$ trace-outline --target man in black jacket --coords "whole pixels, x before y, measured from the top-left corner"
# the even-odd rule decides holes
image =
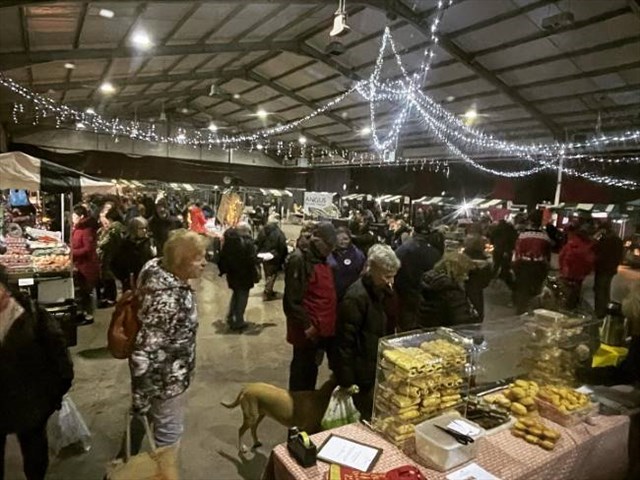
[[[494,275],[503,280],[510,289],[514,287],[514,282],[511,270],[511,264],[513,253],[518,236],[516,229],[509,223],[504,220],[500,220],[490,233],[489,238],[493,245],[493,271]]]
[[[612,280],[616,274],[624,255],[624,246],[623,242],[613,230],[610,223],[603,224],[601,229],[596,235],[596,242],[594,246],[595,260],[595,268],[594,289],[595,311],[597,318],[604,318],[610,298],[610,292]]]
[[[240,224],[236,227],[226,230],[218,264],[220,275],[226,275],[228,285],[232,292],[227,318],[228,327],[234,331],[240,331],[247,327],[244,316],[248,301],[250,289],[255,285],[258,276],[257,253],[251,234],[251,228],[246,224]]]
[[[367,270],[364,276],[350,287],[339,306],[335,343],[335,355],[332,366],[339,385],[345,389],[353,385],[358,385],[360,391],[354,398],[354,403],[364,419],[371,419],[373,404],[373,391],[377,362],[378,341],[382,337],[392,333],[385,310],[385,303],[392,293],[394,278],[401,265],[390,246],[377,244],[371,248],[367,262]]]
[[[159,253],[163,251],[164,245],[168,238],[171,231],[181,228],[181,224],[178,218],[172,216],[164,198],[155,204],[155,213],[151,218],[148,225]]]
[[[400,301],[400,314],[399,327],[403,332],[416,327],[416,316],[418,309],[420,293],[420,282],[423,275],[434,267],[442,255],[429,241],[429,227],[424,224],[417,226],[413,237],[399,247],[394,253],[402,263],[395,280],[395,288]]]
[[[256,244],[259,254],[269,254],[273,257],[268,260],[263,260],[263,266],[265,278],[265,285],[263,295],[263,300],[266,301],[274,300],[277,295],[274,288],[278,273],[284,264],[288,252],[286,238],[279,226],[277,217],[271,217],[266,226],[261,229],[256,240]]]

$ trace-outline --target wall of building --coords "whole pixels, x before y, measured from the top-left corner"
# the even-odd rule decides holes
[[[72,153],[80,151],[95,151],[120,153],[132,156],[150,156],[225,163],[229,163],[229,152],[218,148],[208,148],[163,144],[158,144],[126,138],[67,129],[53,129],[24,134],[15,134],[13,138],[14,143],[33,145],[45,149],[61,153]],[[233,151],[231,162],[238,164],[281,168],[282,165],[266,155],[257,151]]]

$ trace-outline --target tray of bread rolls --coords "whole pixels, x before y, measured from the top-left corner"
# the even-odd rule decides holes
[[[468,389],[470,372],[470,353],[473,346],[473,341],[449,329],[440,328],[435,330],[410,332],[381,339],[378,350],[378,364],[372,421],[372,425],[391,442],[403,449],[408,446],[415,436],[412,426],[446,411],[460,406],[463,400],[463,394]]]

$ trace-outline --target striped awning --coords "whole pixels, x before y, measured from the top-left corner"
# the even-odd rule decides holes
[[[477,197],[470,200],[465,201],[464,203],[467,208],[479,208],[482,203],[486,202],[486,199],[481,197]]]
[[[365,195],[363,194],[357,194],[353,193],[355,194],[350,194],[346,196],[343,197],[342,200],[360,200],[364,199]]]
[[[494,207],[503,203],[505,203],[505,201],[500,199],[492,199],[484,202],[478,205],[478,208],[489,208]]]
[[[282,197],[289,197],[293,196],[293,194],[287,190],[269,189],[267,189],[261,188],[260,191],[263,195],[267,196]]]

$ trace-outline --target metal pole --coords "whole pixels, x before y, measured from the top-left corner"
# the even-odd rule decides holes
[[[60,203],[61,207],[60,211],[61,219],[61,227],[62,243],[65,243],[65,194],[63,193],[61,194],[60,195]]]
[[[563,173],[563,168],[564,156],[561,156],[558,163],[557,180],[554,203],[555,205],[559,205],[561,196],[562,183]]]

